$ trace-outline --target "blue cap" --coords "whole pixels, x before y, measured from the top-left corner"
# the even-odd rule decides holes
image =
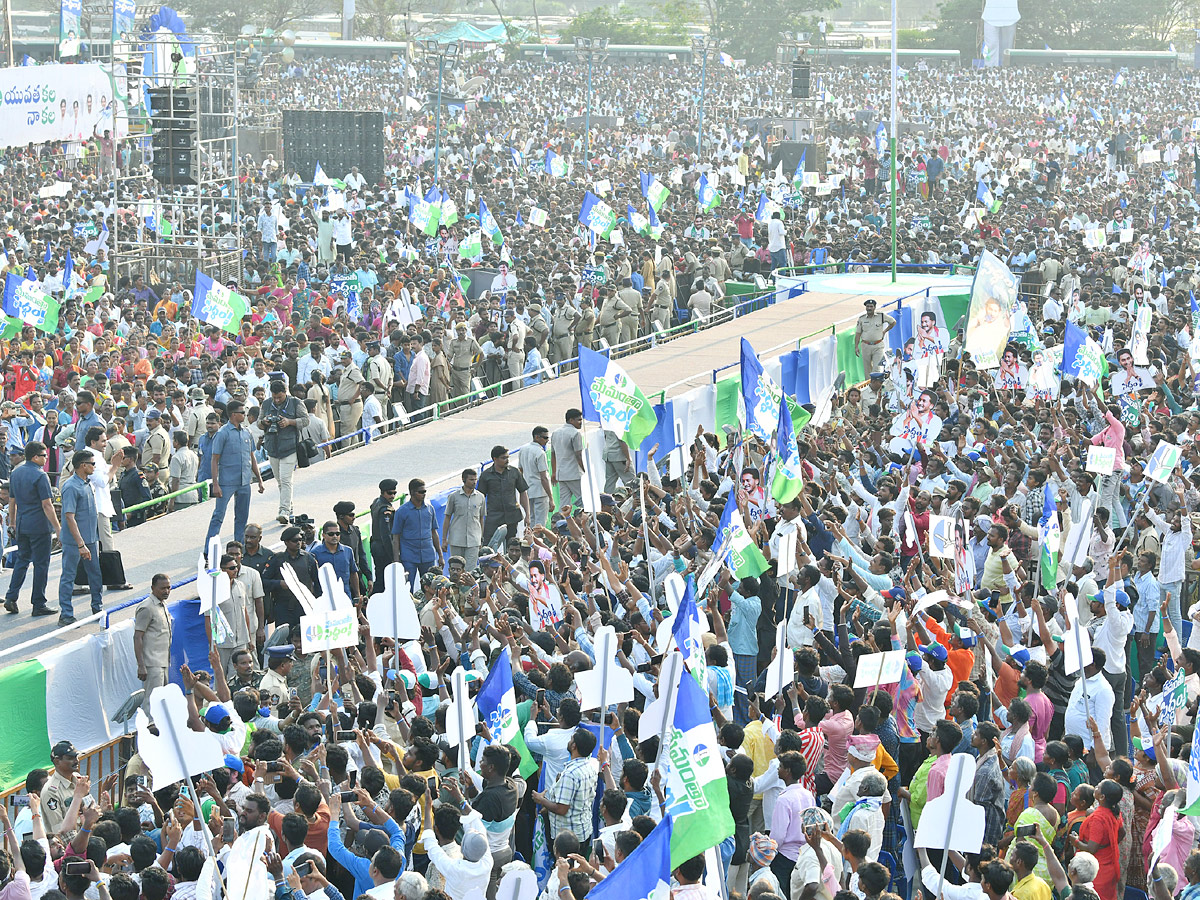
[[[266,649],[267,653],[271,658],[280,659],[289,657],[294,659],[294,647],[291,643],[267,647]]]
[[[1013,649],[1010,653],[1010,658],[1015,662],[1023,669],[1030,661],[1030,654],[1029,650],[1023,647]]]
[[[946,662],[948,655],[946,648],[938,642],[926,645],[920,645],[919,649],[921,653],[941,662]]]
[[[915,652],[909,652],[905,657],[911,671],[915,673],[921,670],[923,663],[921,656]]]
[[[204,712],[203,717],[206,723],[221,731],[228,730],[232,723],[231,716],[224,706],[218,703],[210,705]]]
[[[238,772],[239,773],[244,773],[244,765],[242,761],[237,755],[227,754],[224,758],[225,766]]]
[[[1129,596],[1125,591],[1119,589],[1115,591],[1114,599],[1117,605],[1123,608],[1129,607],[1131,602]]]

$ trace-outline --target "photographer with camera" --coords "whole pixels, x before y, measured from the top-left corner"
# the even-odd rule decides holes
[[[309,425],[309,417],[305,406],[298,398],[288,395],[285,383],[281,380],[272,380],[269,385],[270,395],[263,403],[258,424],[263,432],[262,443],[267,452],[271,467],[279,492],[278,522],[286,524],[292,515],[292,486],[294,473],[298,464],[307,465],[307,453],[302,463],[297,459],[300,452],[301,430]]]

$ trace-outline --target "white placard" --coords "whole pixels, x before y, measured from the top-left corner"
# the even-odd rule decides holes
[[[1112,448],[1100,446],[1089,446],[1085,467],[1085,471],[1105,475],[1112,474],[1115,466],[1116,454],[1116,448]]]
[[[973,785],[976,769],[976,760],[970,754],[953,754],[946,772],[944,793],[926,804],[919,819],[914,843],[916,848],[927,847],[956,850],[962,853],[977,853],[982,845],[985,828],[985,816],[983,808],[968,799],[967,794]]]
[[[1145,470],[1146,477],[1159,483],[1166,484],[1179,461],[1181,453],[1180,446],[1160,440],[1151,456]]]
[[[855,689],[896,683],[900,681],[906,661],[905,650],[893,650],[861,656],[857,664],[855,681],[853,686]]]
[[[323,652],[345,647],[354,646],[358,643],[358,625],[355,610],[345,610],[316,612],[301,617],[300,624],[302,635],[302,653]]]
[[[955,558],[955,520],[951,517],[931,514],[929,520],[929,553],[931,557],[951,559]]]
[[[393,562],[384,569],[384,590],[372,596],[367,603],[367,620],[373,637],[387,637],[402,641],[420,639],[421,627],[411,594],[409,579],[401,563]]]
[[[785,687],[794,681],[794,654],[787,648],[786,633],[787,621],[782,621],[777,625],[776,646],[776,656],[770,662],[767,669],[764,696],[769,699],[781,693]]]

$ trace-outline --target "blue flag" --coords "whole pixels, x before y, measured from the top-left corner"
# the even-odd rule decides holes
[[[73,262],[69,246],[65,254],[63,274],[63,281],[65,292],[65,297],[69,299],[72,295],[73,269]]]
[[[1099,345],[1087,335],[1086,331],[1073,323],[1068,322],[1066,328],[1062,366],[1063,377],[1081,378],[1095,384],[1102,375],[1103,354]]]
[[[516,215],[515,224],[519,227],[523,227],[525,223],[519,210]]]
[[[53,245],[47,242],[47,246],[43,258],[43,263],[47,264],[51,261],[53,253]]]
[[[489,728],[493,741],[511,746],[518,750],[521,758],[520,769],[522,777],[527,777],[537,770],[537,766],[527,748],[517,718],[516,698],[509,649],[505,648],[493,664],[479,690],[476,699],[481,718]]]
[[[782,393],[770,375],[766,373],[749,341],[742,337],[740,369],[742,394],[746,413],[746,428],[766,442],[774,436],[779,414],[779,407],[782,397]]]
[[[589,897],[593,900],[670,900],[671,863],[670,847],[673,828],[673,819],[666,817],[657,824],[646,838],[602,881],[589,891]]]
[[[793,186],[802,186],[806,160],[806,149],[803,149],[798,162],[792,180]]]
[[[676,645],[683,655],[685,664],[700,684],[705,685],[706,660],[702,639],[705,630],[696,600],[692,578],[688,576],[684,596],[679,605],[673,618],[672,633]]]

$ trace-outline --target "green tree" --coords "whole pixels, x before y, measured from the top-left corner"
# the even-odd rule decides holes
[[[606,38],[613,44],[680,44],[686,42],[687,36],[683,24],[661,24],[644,19],[626,20],[617,18],[606,8],[597,8],[575,18],[561,33],[562,43],[569,43],[578,36]]]
[[[705,0],[709,12],[710,32],[722,49],[735,59],[744,59],[751,63],[761,63],[773,60],[783,31],[815,31],[818,13],[840,7],[838,0]]]

